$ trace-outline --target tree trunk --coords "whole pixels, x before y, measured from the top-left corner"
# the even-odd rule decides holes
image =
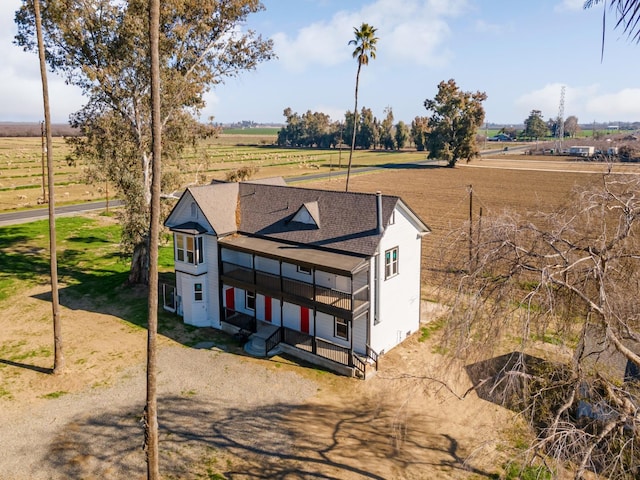
[[[357,76],[356,75],[355,97],[354,114],[353,123],[353,130],[352,139],[349,157],[348,164],[346,183],[345,191],[348,192],[353,152],[355,148],[356,137],[357,127],[357,113],[358,95],[359,77],[361,69],[362,62],[360,60],[358,63]]]
[[[146,239],[145,241],[135,246],[131,261],[131,265],[127,283],[129,285],[137,285],[135,284],[145,285],[149,284],[149,279],[150,275],[149,268],[150,264],[148,242]]]
[[[58,287],[57,266],[57,252],[54,192],[54,168],[52,154],[52,143],[50,110],[44,46],[43,41],[42,26],[39,0],[33,2],[36,25],[39,59],[42,84],[46,139],[46,148],[48,180],[48,205],[50,248],[50,262],[54,343],[54,365],[52,370],[54,374],[61,373],[64,367],[64,362]]]
[[[156,480],[160,478],[159,467],[158,425],[157,414],[157,320],[158,298],[158,258],[160,219],[160,187],[161,165],[161,108],[160,85],[159,52],[159,29],[160,5],[159,0],[151,0],[149,6],[149,29],[151,68],[152,135],[152,164],[149,255],[148,334],[147,349],[147,398],[145,410],[146,419],[147,475],[148,480]]]

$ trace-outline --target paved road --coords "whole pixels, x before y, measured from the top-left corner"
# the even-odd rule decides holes
[[[48,218],[48,208],[36,208],[38,209],[26,210],[0,214],[0,226],[4,226],[29,222]],[[431,165],[436,166],[445,164],[437,160],[424,160],[422,161],[407,163],[392,163],[368,167],[359,167],[352,170],[352,174],[359,174],[387,168],[393,169],[412,168]],[[106,208],[106,201],[99,201],[56,207],[56,217],[74,215],[90,211],[102,210]],[[346,175],[346,169],[330,172],[320,172],[318,173],[286,178],[287,183],[294,183],[306,181],[317,180]],[[504,148],[482,151],[481,156],[491,155],[504,152]],[[113,200],[109,202],[109,207],[116,207],[122,205],[122,201],[118,200]],[[513,151],[524,150],[530,146],[519,146],[517,147],[509,147],[509,151]]]
[[[48,207],[46,208],[40,208],[0,214],[0,226],[4,226],[29,222],[48,218]],[[79,204],[69,205],[56,207],[56,217],[65,216],[70,216],[89,211],[104,210],[106,207],[106,201],[101,201],[97,202],[90,202]],[[109,203],[110,208],[120,206],[123,202],[119,200],[111,200]]]

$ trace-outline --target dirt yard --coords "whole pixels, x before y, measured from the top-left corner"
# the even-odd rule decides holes
[[[422,377],[435,375],[438,358],[429,342],[419,342],[417,335],[383,357],[378,375],[369,381],[350,379],[296,364],[280,356],[267,360],[247,358],[231,341],[204,349],[191,348],[165,337],[161,339],[159,385],[161,470],[165,478],[204,478],[264,479],[283,478],[368,479],[482,478],[498,471],[506,455],[500,447],[505,427],[512,421],[510,413],[472,395],[462,400]],[[3,352],[37,352],[14,361],[0,360],[0,479],[145,479],[143,432],[140,421],[145,395],[144,371],[146,332],[119,319],[116,307],[112,314],[92,312],[90,306],[65,302],[62,311],[65,346],[66,371],[58,377],[45,372],[51,365],[50,303],[40,299],[47,288],[39,287],[4,307],[1,323]],[[462,368],[446,374],[437,373],[461,394],[470,384]]]
[[[515,421],[511,413],[471,394],[462,400],[428,376],[443,380],[458,395],[470,386],[462,365],[444,372],[431,341],[419,342],[419,333],[383,357],[379,374],[368,382],[340,377],[278,357],[267,360],[248,358],[234,342],[214,332],[197,332],[210,338],[206,348],[191,348],[187,339],[196,334],[185,329],[183,334],[161,337],[159,384],[161,470],[165,478],[308,479],[370,479],[493,478],[512,451],[507,446],[513,439]],[[61,297],[66,370],[57,377],[46,372],[52,365],[51,309],[44,286],[18,293],[0,306],[0,480],[84,478],[135,479],[146,477],[140,418],[144,404],[146,331],[124,321],[117,305],[96,312],[88,298],[78,301]],[[473,185],[474,215],[481,206],[485,215],[510,207],[517,209],[544,209],[568,199],[574,186],[602,180],[600,174],[581,171],[557,172],[503,168],[485,169],[491,161],[486,160],[452,169],[428,167],[390,170],[352,178],[354,190],[400,195],[434,230],[425,240],[425,267],[447,231],[469,218],[469,185]],[[342,190],[344,179],[307,184]],[[425,323],[436,316],[425,308]]]

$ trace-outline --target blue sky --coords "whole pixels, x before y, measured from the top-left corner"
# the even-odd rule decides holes
[[[278,58],[217,87],[208,94],[203,118],[214,117],[214,121],[225,123],[246,120],[261,122],[284,122],[283,110],[288,107],[301,114],[308,110],[328,113],[335,121],[343,118],[345,110],[352,109],[357,63],[351,56],[353,29],[365,22],[377,28],[378,43],[377,56],[361,73],[359,105],[371,108],[378,118],[383,118],[385,107],[391,107],[396,121],[410,122],[414,117],[427,115],[422,103],[435,95],[438,82],[452,78],[466,91],[484,90],[488,96],[485,105],[487,122],[508,124],[521,123],[533,109],[541,110],[545,119],[557,116],[562,84],[566,87],[565,116],[576,115],[581,123],[627,121],[640,121],[640,45],[631,42],[621,31],[613,29],[614,14],[608,10],[604,61],[600,59],[603,6],[582,10],[583,0],[263,0],[266,10],[250,17],[246,26],[273,40]],[[38,121],[42,118],[41,93],[37,57],[11,44],[15,31],[12,17],[22,0],[1,0],[0,8],[0,121]],[[75,88],[65,85],[63,79],[49,75],[53,120],[64,123],[85,101]]]

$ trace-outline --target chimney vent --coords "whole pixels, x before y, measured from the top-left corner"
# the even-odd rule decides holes
[[[376,191],[376,207],[377,229],[376,227],[377,234],[383,234],[384,230],[382,215],[382,195],[380,191]]]

